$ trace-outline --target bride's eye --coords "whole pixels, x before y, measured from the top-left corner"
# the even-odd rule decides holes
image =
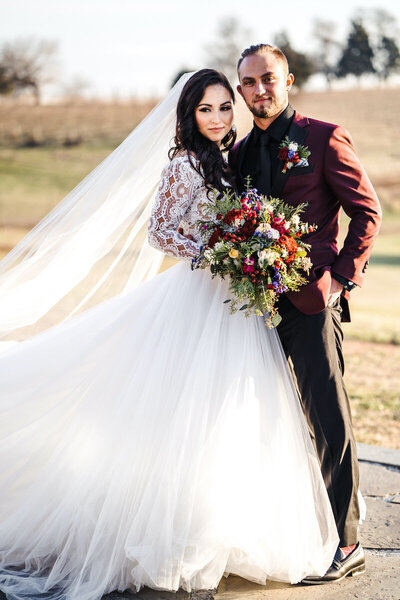
[[[232,109],[232,107],[230,106],[225,106],[220,108],[222,109],[220,110],[224,111],[228,111]]]
[[[199,111],[202,112],[209,112],[210,110],[209,108],[203,107],[204,108],[199,108]]]

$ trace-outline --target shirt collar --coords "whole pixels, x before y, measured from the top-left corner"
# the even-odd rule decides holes
[[[289,127],[294,114],[294,110],[289,103],[284,111],[276,118],[266,130],[259,128],[255,123],[253,124],[254,134],[254,141],[257,143],[262,135],[267,132],[276,141],[280,142],[286,133]]]

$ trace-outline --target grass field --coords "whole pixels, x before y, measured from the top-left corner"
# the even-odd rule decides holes
[[[400,132],[395,117],[400,107],[400,89],[382,90],[298,94],[292,98],[292,105],[307,116],[342,124],[350,130],[360,157],[381,199],[384,209],[384,223],[372,257],[363,289],[352,292],[352,324],[345,324],[346,381],[352,404],[356,436],[359,441],[400,449],[400,172]],[[19,239],[119,143],[145,114],[149,106],[136,103],[121,105],[97,105],[26,107],[7,107],[0,105],[0,257],[17,243]],[[237,118],[239,133],[244,133],[251,123],[239,100]],[[343,233],[347,223],[343,218]]]

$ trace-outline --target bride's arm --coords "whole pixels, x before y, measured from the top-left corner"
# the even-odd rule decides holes
[[[148,232],[149,244],[165,253],[184,260],[190,263],[194,256],[198,254],[200,248],[200,244],[187,238],[178,232],[178,226],[183,216],[193,200],[196,190],[202,186],[201,178],[191,166],[188,160],[182,156],[174,159],[164,171],[156,196],[149,223]]]

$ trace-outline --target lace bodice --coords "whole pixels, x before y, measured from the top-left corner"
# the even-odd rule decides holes
[[[208,201],[206,188],[202,177],[192,166],[187,155],[176,156],[163,170],[160,184],[157,192],[148,227],[148,238],[149,244],[165,253],[184,260],[190,263],[192,259],[199,251],[201,244],[201,238],[199,230],[196,224],[198,220],[206,217],[200,206]],[[193,241],[178,233],[179,226],[183,229],[185,235],[192,234]]]

